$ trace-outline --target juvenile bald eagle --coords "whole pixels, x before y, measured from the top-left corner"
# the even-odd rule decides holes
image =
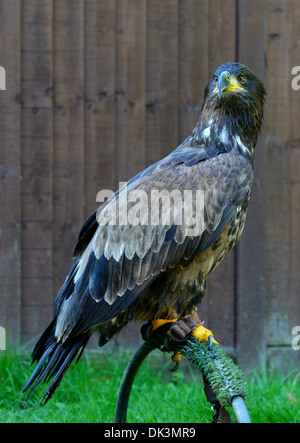
[[[43,397],[47,400],[52,396],[67,369],[77,354],[80,356],[92,333],[97,330],[100,335],[100,345],[104,344],[131,320],[146,322],[156,319],[196,318],[195,308],[204,295],[206,278],[238,241],[243,229],[252,186],[255,144],[262,125],[265,90],[262,81],[245,65],[228,62],[218,68],[206,86],[199,119],[191,135],[178,147],[166,157],[137,175],[128,183],[126,192],[118,191],[90,216],[81,229],[70,272],[57,295],[52,322],[41,336],[33,351],[33,361],[39,362],[23,391],[32,386],[31,393],[43,380],[51,381]],[[204,191],[203,221],[194,232],[190,230],[191,225],[182,215],[183,205],[170,198],[166,206],[160,201],[159,209],[170,217],[160,217],[160,223],[129,223],[118,223],[115,218],[130,206],[125,197],[131,192],[147,197],[148,205],[152,190],[184,193],[187,189]],[[197,202],[192,198],[191,212],[195,215]]]

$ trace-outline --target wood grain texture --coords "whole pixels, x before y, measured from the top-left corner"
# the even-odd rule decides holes
[[[116,176],[116,187],[119,181],[126,181],[145,168],[145,100],[146,66],[145,58],[146,54],[146,8],[147,2],[144,0],[133,0],[130,2],[117,1],[116,20],[116,82],[115,86],[116,126],[116,144],[114,168]]]
[[[300,210],[299,204],[300,188],[299,176],[300,164],[300,131],[298,123],[300,116],[300,108],[299,91],[294,91],[291,85],[292,78],[291,73],[292,68],[299,65],[299,45],[297,36],[299,32],[300,14],[300,5],[296,0],[288,3],[267,1],[267,87],[269,91],[268,104],[266,119],[266,131],[267,167],[266,171],[267,187],[266,191],[267,231],[267,307],[267,338],[268,344],[273,346],[284,345],[290,345],[292,340],[291,331],[294,326],[299,324],[300,311],[299,298],[300,279],[299,272],[300,261],[299,246]]]
[[[52,211],[53,167],[53,141],[52,137],[53,129],[52,113],[53,73],[52,67],[53,59],[52,53],[53,29],[53,0],[44,1],[42,5],[36,0],[25,0],[22,4],[22,128],[21,137],[22,144],[21,159],[22,181],[21,198],[22,220],[23,224],[22,238],[22,336],[25,341],[31,338],[36,332],[34,324],[45,324],[51,319],[53,298],[52,265],[53,256],[52,251],[53,240],[52,225],[53,215]],[[38,236],[43,236],[43,246],[35,240]],[[39,263],[44,263],[43,267],[44,271],[39,273]],[[43,317],[36,305],[43,308]],[[27,321],[30,314],[31,321]]]
[[[115,185],[114,181],[115,173],[114,167],[115,151],[115,95],[116,41],[115,27],[116,23],[116,0],[110,0],[103,2],[93,0],[85,2],[84,9],[84,118],[84,176],[85,218],[97,208],[96,195],[101,189],[114,189]]]
[[[163,2],[159,0],[153,0],[147,3],[147,58],[146,109],[146,165],[148,166],[168,154],[178,146],[178,115],[177,111],[178,101],[178,22],[179,18],[178,7],[178,0],[167,0]]]
[[[21,331],[21,210],[20,160],[21,146],[20,140],[21,120],[20,109],[21,87],[20,81],[21,75],[21,62],[20,58],[21,44],[21,2],[17,0],[5,0],[0,3],[0,26],[1,30],[0,41],[0,65],[4,67],[6,72],[6,91],[0,91],[0,135],[1,143],[0,174],[0,246],[1,250],[0,261],[0,294],[1,300],[0,325],[6,329],[6,335],[12,344],[19,342]]]
[[[53,166],[53,206],[54,224],[53,228],[54,270],[54,287],[55,293],[64,281],[71,264],[73,247],[77,239],[78,233],[84,218],[84,200],[83,196],[84,172],[84,26],[84,2],[80,0],[71,1],[70,0],[54,1],[53,22],[54,59],[53,64],[54,87],[53,134],[54,147]]]

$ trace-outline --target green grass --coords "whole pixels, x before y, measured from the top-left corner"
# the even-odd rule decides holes
[[[39,387],[25,405],[21,390],[32,371],[29,352],[23,351],[6,351],[0,353],[0,422],[101,422],[112,423],[114,419],[114,412],[117,394],[123,372],[131,354],[126,352],[115,355],[110,351],[107,355],[103,352],[92,355],[86,352],[78,364],[73,364],[66,374],[61,384],[51,400],[43,408],[38,404],[43,392],[44,385]],[[172,366],[169,355],[163,355],[158,351],[151,354],[143,364],[135,380],[129,403],[127,422],[162,423],[191,423],[210,422],[212,417],[210,406],[206,401],[200,375],[187,364],[172,374],[169,370]],[[249,380],[248,387],[249,393],[246,399],[246,403],[253,422],[259,423],[300,422],[300,371],[285,375],[264,370],[256,372]],[[228,408],[233,419],[232,409]]]

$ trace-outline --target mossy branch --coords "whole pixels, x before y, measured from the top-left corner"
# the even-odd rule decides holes
[[[206,342],[201,342],[197,339],[193,337],[186,341],[184,345],[180,349],[180,353],[196,367],[201,370],[209,382],[221,405],[225,407],[231,405],[231,401],[234,396],[240,396],[245,397],[247,393],[247,384],[243,372],[227,355],[219,345],[214,343],[210,345]]]

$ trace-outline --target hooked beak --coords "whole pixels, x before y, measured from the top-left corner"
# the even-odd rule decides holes
[[[232,77],[230,73],[227,71],[223,71],[219,77],[217,87],[218,95],[220,99],[224,92],[232,92],[237,93],[239,89],[240,90],[244,90],[245,89],[238,85],[236,79]]]

